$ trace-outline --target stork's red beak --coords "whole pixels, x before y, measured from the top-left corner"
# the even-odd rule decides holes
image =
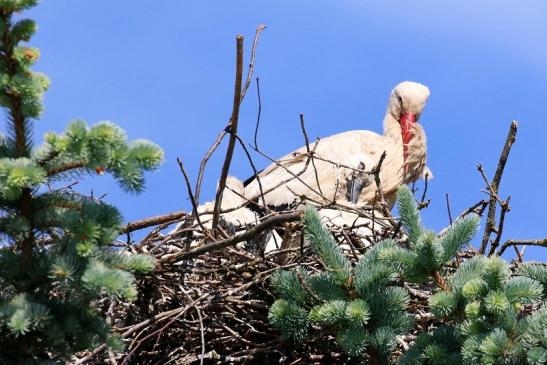
[[[405,161],[408,155],[408,144],[414,135],[413,136],[412,130],[412,126],[416,121],[416,115],[410,112],[406,112],[401,115],[400,120],[401,129],[403,144],[404,157]]]

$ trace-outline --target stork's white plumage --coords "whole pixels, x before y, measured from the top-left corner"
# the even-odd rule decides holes
[[[247,225],[255,224],[258,218],[254,212],[244,206],[246,202],[244,195],[244,190],[243,183],[238,179],[232,176],[228,176],[226,182],[226,187],[224,191],[220,210],[226,212],[219,215],[222,221],[236,228]],[[197,210],[200,217],[200,220],[205,227],[211,229],[214,206],[214,202],[206,202],[198,207]],[[176,232],[180,227],[182,223],[179,223],[172,232]]]
[[[429,89],[422,84],[406,81],[397,85],[391,93],[384,121],[384,135],[379,135],[371,131],[357,130],[342,133],[319,140],[314,155],[315,170],[310,163],[306,170],[296,178],[278,186],[281,182],[291,179],[292,175],[287,170],[296,175],[303,170],[308,158],[305,146],[283,157],[279,162],[283,167],[276,164],[271,165],[259,174],[266,204],[276,206],[292,203],[302,195],[318,202],[335,201],[340,204],[352,203],[358,205],[368,204],[375,198],[376,190],[373,179],[358,170],[370,171],[377,165],[383,152],[387,153],[380,172],[381,187],[386,198],[392,201],[398,187],[403,184],[413,182],[423,175],[426,170],[426,138],[423,128],[417,123],[429,96]],[[259,184],[256,178],[245,187],[245,195],[247,199],[257,199],[260,194]],[[351,182],[358,174],[363,178],[357,190],[350,187]]]

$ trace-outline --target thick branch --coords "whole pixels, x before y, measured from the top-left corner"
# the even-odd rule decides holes
[[[195,188],[195,200],[199,205],[199,201],[202,183],[206,165],[210,158],[214,152],[218,147],[227,133],[227,129],[231,126],[231,118],[226,127],[220,132],[212,146],[209,149],[204,157],[201,161]],[[245,84],[241,93],[241,97],[240,104],[243,100],[250,83],[254,69],[256,50],[258,43],[259,37],[261,33],[266,27],[261,23],[256,29],[255,36],[252,47],[251,56],[247,77]],[[257,88],[258,86],[258,80],[257,82]]]
[[[121,233],[128,233],[149,227],[155,226],[166,223],[176,221],[188,216],[188,212],[183,211],[180,211],[148,218],[133,222],[128,223],[127,225],[123,227]]]
[[[547,247],[547,238],[543,238],[545,239],[531,240],[508,240],[503,244],[498,253],[501,256],[505,251],[508,247],[518,245],[527,245],[534,246]]]
[[[161,260],[164,264],[165,262],[170,263],[180,259],[190,259],[205,253],[219,250],[250,239],[262,232],[281,223],[301,220],[302,211],[297,211],[284,214],[275,215],[267,219],[261,223],[253,227],[241,234],[230,238],[221,240],[206,244],[200,247],[193,249],[190,251],[181,251],[169,256],[164,256]]]
[[[236,72],[233,107],[230,122],[230,131],[231,135],[228,144],[225,160],[222,169],[215,200],[212,223],[212,229],[215,229],[218,224],[223,192],[225,187],[230,165],[232,159],[236,141],[235,134],[237,134],[237,130],[240,106],[242,94],[241,92],[242,88],[243,62],[243,36],[239,35],[236,38]]]
[[[479,252],[483,255],[486,250],[491,234],[494,230],[495,226],[495,220],[497,204],[497,196],[503,171],[512,146],[515,141],[517,131],[518,123],[513,121],[507,136],[496,170],[494,177],[490,186],[490,195],[489,206],[487,216],[487,220],[485,229]]]

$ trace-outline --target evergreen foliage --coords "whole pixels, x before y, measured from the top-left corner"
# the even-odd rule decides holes
[[[301,269],[297,271],[279,271],[272,276],[271,283],[274,290],[280,299],[276,300],[270,309],[269,318],[271,323],[282,331],[283,337],[303,340],[311,325],[319,325],[336,333],[337,342],[344,351],[352,356],[360,356],[366,353],[371,354],[386,364],[390,354],[396,345],[395,337],[410,329],[412,325],[412,319],[405,309],[409,301],[409,296],[405,289],[394,286],[397,279],[397,267],[386,262],[377,260],[382,247],[395,245],[394,241],[387,241],[373,248],[366,253],[354,269],[343,254],[330,233],[322,224],[316,211],[308,207],[304,213],[305,234],[315,252],[325,267],[325,271],[318,274],[309,275]]]
[[[153,258],[142,255],[125,255],[111,249],[110,244],[119,236],[123,218],[115,207],[96,200],[60,190],[47,189],[46,185],[75,175],[111,173],[125,190],[137,193],[144,188],[143,173],[157,168],[163,158],[163,151],[150,141],[140,140],[127,143],[124,131],[111,122],[102,122],[90,127],[83,121],[71,122],[63,134],[47,133],[43,145],[33,148],[32,123],[41,115],[43,94],[50,87],[46,75],[32,71],[31,66],[40,58],[39,50],[25,44],[37,30],[35,22],[28,19],[17,20],[18,13],[37,4],[37,0],[0,0],[0,105],[6,110],[7,122],[6,135],[0,134],[0,364],[30,364],[62,361],[77,351],[90,348],[104,342],[115,347],[121,344],[92,304],[98,299],[108,295],[131,301],[137,296],[134,274],[150,272],[154,266]]]
[[[458,220],[439,235],[423,227],[416,202],[409,188],[403,185],[398,191],[398,204],[402,226],[408,237],[407,245],[402,245],[391,239],[386,239],[375,244],[353,266],[346,258],[314,210],[308,207],[304,213],[305,234],[326,270],[318,274],[308,274],[304,270],[276,272],[271,283],[279,299],[274,302],[269,315],[270,322],[281,331],[284,337],[303,341],[312,324],[335,333],[338,345],[350,356],[362,356],[366,353],[372,363],[387,363],[392,360],[405,365],[431,364],[547,364],[547,312],[545,308],[546,266],[539,264],[522,265],[515,271],[500,257],[476,256],[462,263],[456,270],[450,268],[457,253],[472,239],[478,228],[479,217],[472,213]],[[408,332],[414,323],[408,311],[409,293],[402,285],[402,281],[412,284],[436,285],[437,290],[429,299],[429,307],[439,325],[431,331],[420,333],[412,347],[396,360],[393,355],[397,336]]]

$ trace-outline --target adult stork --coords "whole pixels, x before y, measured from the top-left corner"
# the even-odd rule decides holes
[[[391,92],[384,120],[384,134],[380,135],[366,130],[357,130],[345,132],[322,139],[318,143],[313,154],[314,164],[308,163],[307,145],[287,155],[265,169],[259,175],[266,204],[272,206],[282,206],[291,204],[303,196],[320,203],[331,202],[360,206],[372,202],[376,195],[374,180],[366,171],[370,172],[379,162],[382,154],[386,154],[379,175],[384,196],[393,205],[396,190],[400,185],[413,182],[425,174],[428,170],[426,166],[426,134],[418,122],[429,96],[429,88],[419,83],[406,81],[397,85]],[[245,198],[257,200],[261,193],[256,176],[245,188]]]

